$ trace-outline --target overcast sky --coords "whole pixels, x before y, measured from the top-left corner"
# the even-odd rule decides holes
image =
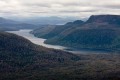
[[[71,17],[69,16],[74,17],[88,17],[88,16],[96,14],[96,15],[101,14],[120,14],[120,0],[0,0],[0,16],[4,16],[5,17],[10,16],[8,17],[13,16],[26,17],[43,16],[54,16]]]

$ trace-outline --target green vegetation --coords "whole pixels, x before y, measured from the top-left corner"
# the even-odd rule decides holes
[[[0,32],[0,80],[119,80],[120,78],[120,54],[115,53],[113,54],[89,54],[81,55],[83,54],[77,55],[75,55],[70,53],[52,49],[45,48],[34,44],[27,40],[22,37],[16,35],[3,32]]]
[[[49,26],[45,26],[45,27],[33,30],[31,33],[35,35],[36,37],[40,37],[48,39],[54,37],[58,35],[65,30],[70,28],[71,27],[81,25],[83,24],[83,21],[79,20],[78,20],[74,22],[70,22],[64,25],[58,25],[54,26],[56,25],[52,26],[54,25]]]
[[[60,37],[58,37],[58,36],[47,40],[46,43],[54,44],[65,45],[63,46],[68,46],[80,49],[80,48],[95,49],[110,50],[115,50],[119,51],[120,49],[120,43],[119,45],[120,41],[120,37],[119,33],[120,35],[120,30],[118,29],[114,30],[116,29],[82,29],[84,30],[79,29],[81,30],[76,30],[73,32],[65,36],[64,35]]]
[[[56,27],[46,35],[42,36],[37,36],[40,37],[46,38],[48,39],[44,42],[48,44],[59,45],[75,48],[79,49],[83,48],[81,49],[95,49],[102,50],[119,51],[120,49],[120,23],[119,25],[120,21],[120,16],[118,15],[100,15],[96,16],[91,16],[86,22],[78,21],[68,23],[62,26]],[[34,35],[38,35],[40,34],[36,32]],[[45,37],[46,36],[48,37]]]
[[[34,29],[36,30],[29,32],[32,34],[34,34],[34,36],[39,37],[45,37],[45,35],[46,35],[50,32],[55,28],[55,25],[44,25],[44,26],[37,29]]]
[[[112,17],[108,16],[109,17],[103,16],[91,16],[89,20],[85,22],[81,21],[77,21],[68,23],[64,25],[56,26],[48,26],[48,28],[44,27],[34,30],[32,33],[39,37],[49,38],[46,42],[47,43],[57,44],[78,48],[98,49],[113,50],[117,52],[106,54],[73,54],[71,53],[58,50],[50,49],[37,45],[34,44],[22,37],[17,35],[4,32],[0,32],[0,80],[120,80],[120,55],[118,51],[119,51],[120,47],[120,38],[119,33],[120,35],[119,21],[119,17],[113,16]],[[4,28],[2,27],[1,26],[0,30],[2,30]],[[116,23],[113,22],[115,21]]]

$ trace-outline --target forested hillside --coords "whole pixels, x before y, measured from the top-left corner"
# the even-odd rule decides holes
[[[120,58],[119,60],[120,55],[118,54],[107,54],[81,55],[77,55],[70,53],[52,49],[45,48],[41,46],[36,45],[27,40],[22,37],[13,34],[2,32],[0,32],[0,80],[49,80],[93,80],[119,80],[120,78]]]
[[[96,16],[92,16],[85,22],[80,26],[76,26],[76,27],[74,26],[64,30],[59,34],[57,36],[50,38],[46,41],[45,42],[45,43],[52,44],[62,45],[72,47],[79,49],[81,48],[90,49],[95,49],[110,50],[119,51],[120,49],[120,23],[119,25],[120,21],[120,16],[116,15],[98,15]]]
[[[40,37],[48,39],[54,37],[58,35],[65,30],[71,28],[72,27],[81,26],[84,22],[80,20],[76,20],[78,21],[70,22],[69,22],[64,25],[58,25],[50,26],[46,26],[41,29],[41,28],[33,30],[31,33],[33,33],[36,37]],[[44,32],[44,34],[43,35],[40,33]]]
[[[38,70],[40,71],[51,67],[57,67],[58,63],[60,65],[58,66],[62,65],[62,63],[70,62],[80,60],[79,56],[74,55],[70,53],[65,52],[57,50],[50,49],[44,48],[45,47],[35,45],[28,40],[27,40],[22,37],[12,34],[8,33],[0,32],[0,79],[3,80],[11,80],[15,79],[15,80],[20,78],[21,80],[25,79],[28,75],[33,75],[29,71],[33,71],[33,72]],[[22,76],[21,78],[19,77]],[[28,71],[28,74],[27,72]]]

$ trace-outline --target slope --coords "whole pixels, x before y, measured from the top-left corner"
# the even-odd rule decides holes
[[[66,30],[65,30],[58,35],[54,37],[48,39],[45,43],[61,45],[72,47],[80,49],[81,48],[92,49],[96,49],[113,50],[119,50],[120,48],[120,23],[119,25],[120,21],[120,16],[118,15],[98,15],[96,16],[91,16],[83,25],[75,27],[72,27]]]
[[[104,80],[119,80],[120,78],[120,74],[119,76],[120,70],[120,55],[118,54],[110,55],[112,54],[100,55],[75,55],[70,53],[57,50],[50,49],[35,45],[28,40],[27,40],[22,37],[12,34],[8,33],[0,32],[0,80],[49,80],[47,79],[52,80]]]
[[[40,37],[48,39],[49,38],[55,37],[56,36],[65,30],[71,28],[69,27],[74,27],[82,25],[84,22],[80,20],[76,20],[78,21],[70,22],[69,22],[64,25],[56,25],[47,27],[43,27],[41,30],[41,28],[33,30],[32,32],[36,37]],[[42,36],[41,33],[44,32],[44,33]]]

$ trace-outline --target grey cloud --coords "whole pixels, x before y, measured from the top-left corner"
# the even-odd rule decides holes
[[[65,11],[60,11],[58,12],[65,13],[79,13],[84,12],[82,13],[86,12],[84,13],[89,12],[97,12],[99,10],[63,10]]]
[[[34,14],[43,13],[49,13],[45,11],[26,11],[24,12],[31,13],[36,13]]]
[[[27,16],[42,15],[57,16],[57,15],[60,16],[60,15],[64,16],[68,16],[69,13],[69,16],[81,16],[79,17],[83,16],[83,17],[93,14],[120,14],[120,10],[119,12],[120,6],[120,0],[113,0],[115,1],[111,0],[0,0],[0,13],[4,15],[9,14],[9,16],[13,14],[18,15],[16,14],[23,16]],[[33,14],[35,15],[30,15]],[[4,1],[4,5],[3,3]]]
[[[118,5],[106,5],[102,6],[105,8],[114,9],[120,9],[120,4]]]
[[[50,4],[46,4],[36,3],[26,3],[22,5],[25,5],[23,6],[32,7],[51,7],[51,5]]]

